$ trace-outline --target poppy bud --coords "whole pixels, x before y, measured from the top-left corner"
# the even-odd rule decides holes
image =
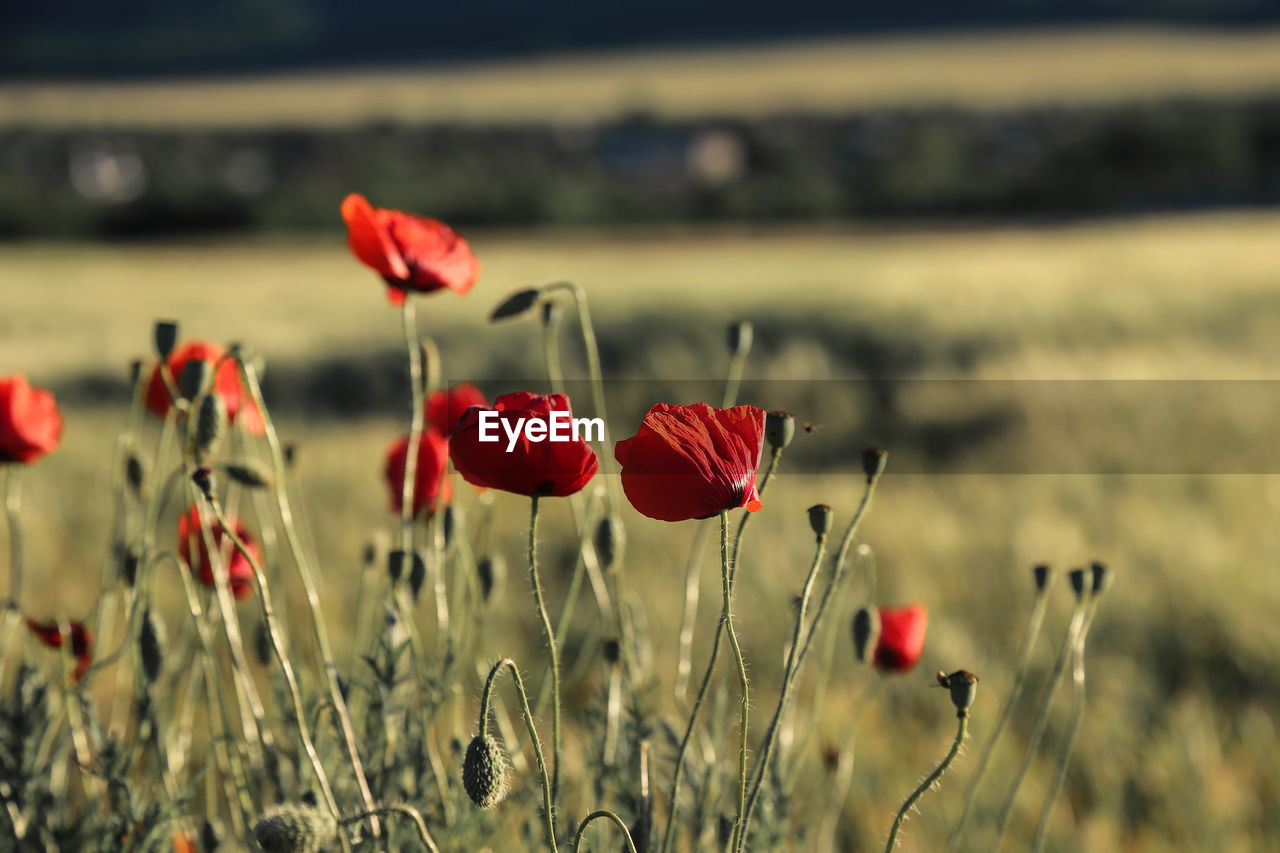
[[[1091,591],[1094,596],[1101,594],[1105,589],[1109,580],[1109,571],[1107,565],[1099,561],[1091,562],[1092,584]]]
[[[225,470],[232,480],[246,487],[255,489],[270,488],[273,484],[272,474],[260,463],[253,461],[244,462],[229,463],[225,466]]]
[[[156,352],[162,360],[167,358],[176,346],[178,335],[178,325],[176,321],[157,321],[153,328],[153,339]]]
[[[610,516],[606,516],[599,521],[596,529],[593,542],[595,551],[599,559],[602,570],[608,570],[613,564],[616,557],[616,542],[617,538],[614,519]]]
[[[553,299],[547,299],[542,304],[542,322],[544,326],[549,327],[558,325],[562,318],[562,310],[559,304]]]
[[[1069,577],[1071,586],[1077,597],[1083,596],[1086,588],[1086,571],[1082,568],[1076,568],[1069,571]]]
[[[606,661],[611,664],[617,664],[621,657],[621,646],[620,641],[616,638],[607,638],[602,645],[602,650]]]
[[[765,437],[775,452],[782,450],[790,444],[794,436],[795,430],[795,419],[790,413],[783,411],[775,411],[766,414],[765,431]]]
[[[192,475],[192,480],[197,486],[205,497],[211,500],[213,496],[215,484],[213,469],[206,466],[198,467]]]
[[[179,392],[184,399],[192,401],[199,396],[206,386],[208,378],[212,371],[210,363],[202,359],[189,359],[184,365],[177,379]]]
[[[463,783],[465,791],[476,806],[483,809],[493,808],[507,796],[509,782],[506,756],[498,742],[488,735],[477,735],[467,747],[463,765]]]
[[[741,321],[729,326],[727,330],[727,341],[730,354],[737,357],[745,357],[751,349],[753,341],[753,325],[748,321]]]
[[[880,629],[878,612],[874,609],[862,607],[854,615],[852,623],[852,631],[855,654],[859,662],[866,662],[869,657],[869,653],[876,645]]]
[[[529,288],[514,292],[491,312],[489,319],[491,322],[506,318],[518,316],[533,308],[540,296],[540,290],[536,288]]]
[[[253,834],[257,842],[266,853],[317,853],[337,835],[338,827],[337,822],[331,814],[314,806],[288,804],[271,807],[253,827]]]
[[[959,717],[967,717],[976,695],[977,684],[980,679],[974,674],[966,670],[958,670],[948,675],[940,670],[937,675],[939,684],[949,689],[950,697]]]
[[[1044,591],[1048,584],[1052,576],[1052,570],[1050,566],[1046,564],[1039,564],[1033,567],[1033,575],[1037,591]]]
[[[417,602],[426,578],[427,572],[425,563],[421,557],[415,553],[409,579],[410,590],[414,601]]]
[[[504,571],[504,565],[499,557],[484,556],[477,563],[477,574],[481,589],[482,597],[485,602],[489,601],[495,588],[501,581]]]
[[[887,463],[888,452],[878,447],[870,447],[863,450],[862,455],[862,466],[867,478],[867,484],[874,483],[883,472]]]
[[[146,462],[131,448],[126,454],[125,463],[125,480],[131,492],[139,499],[143,497],[147,471]]]
[[[163,650],[165,634],[163,624],[149,609],[144,612],[139,635],[139,651],[143,672],[149,684],[154,684],[163,672],[164,655]]]
[[[253,641],[255,655],[260,665],[265,667],[270,666],[274,651],[268,625],[264,620],[260,620],[256,623]]]
[[[808,508],[808,515],[811,528],[819,540],[827,537],[832,527],[833,513],[832,509],[829,505],[819,504]]]
[[[403,575],[403,568],[405,561],[405,556],[402,550],[397,549],[388,552],[388,573],[393,584],[399,582]],[[410,576],[417,570],[417,564],[422,562],[421,556],[415,552],[412,556],[413,565],[410,568]],[[422,569],[425,576],[425,564]]]
[[[213,454],[225,433],[227,421],[227,411],[225,403],[218,394],[212,393],[203,396],[198,410],[193,438],[193,448],[195,456],[199,461]]]

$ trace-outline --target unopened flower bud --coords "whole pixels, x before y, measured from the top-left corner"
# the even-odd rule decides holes
[[[196,460],[203,460],[214,453],[226,432],[227,418],[227,407],[221,396],[213,392],[203,397],[198,410],[192,442]]]
[[[409,577],[409,585],[413,600],[417,602],[426,579],[427,571],[425,561],[415,552]]]
[[[445,506],[442,513],[441,524],[444,548],[447,550],[452,542],[457,522],[456,515],[457,511],[453,505],[451,504]]]
[[[862,450],[862,466],[867,478],[868,485],[875,482],[883,472],[887,464],[888,452],[878,447],[873,446]]]
[[[728,327],[726,336],[730,354],[739,358],[744,357],[749,353],[753,342],[753,325],[748,321],[741,321]]]
[[[1033,567],[1033,575],[1035,584],[1037,591],[1042,592],[1046,589],[1048,584],[1052,577],[1052,568],[1047,564],[1039,564]]]
[[[852,622],[852,632],[855,655],[859,661],[866,662],[877,642],[880,630],[878,609],[862,607],[855,613]]]
[[[504,565],[499,557],[485,556],[478,561],[476,567],[483,600],[488,603],[496,587],[500,582],[504,572]]]
[[[1077,597],[1083,596],[1086,589],[1086,570],[1082,568],[1074,568],[1068,574],[1071,586]]]
[[[211,372],[211,366],[208,361],[193,359],[185,363],[180,375],[177,379],[179,392],[183,398],[189,401],[193,401],[203,392]]]
[[[153,328],[153,339],[156,352],[162,360],[167,358],[176,345],[178,337],[178,324],[174,321],[157,321]]]
[[[140,499],[144,496],[144,492],[147,474],[147,468],[145,460],[132,448],[127,451],[125,459],[125,480],[129,489],[136,498]]]
[[[783,411],[773,411],[766,414],[765,431],[766,439],[775,452],[780,451],[789,445],[794,437],[795,431],[795,419],[790,413]]]
[[[832,527],[833,519],[833,512],[831,506],[824,504],[813,505],[808,510],[809,522],[814,533],[820,539],[827,537]]]
[[[260,665],[266,667],[270,665],[274,654],[274,649],[268,624],[263,620],[259,620],[255,625],[253,641],[255,655]]]
[[[215,485],[214,472],[212,468],[205,466],[200,466],[192,475],[192,480],[208,500],[213,498]]]
[[[598,522],[595,532],[593,542],[595,551],[599,560],[601,569],[608,570],[613,564],[616,558],[616,546],[617,542],[616,529],[617,522],[610,516],[605,516]]]
[[[397,583],[402,579],[405,566],[409,561],[403,551],[399,549],[388,551],[387,562],[388,574],[393,584]],[[421,561],[421,557],[415,552],[412,556],[412,561],[415,563]],[[411,563],[409,566],[410,575],[412,575],[414,568]]]
[[[609,638],[603,641],[602,648],[603,654],[606,661],[611,664],[617,664],[621,657],[621,642],[616,638]]]
[[[463,765],[463,785],[468,796],[477,807],[484,809],[492,808],[502,802],[508,793],[509,775],[505,753],[495,739],[487,735],[477,735],[467,747]]]
[[[959,717],[967,717],[976,696],[977,684],[980,678],[971,672],[962,669],[949,674],[939,671],[937,677],[939,684],[949,689],[951,699]]]
[[[316,807],[299,804],[288,804],[271,807],[253,827],[253,834],[257,842],[266,853],[317,853],[337,836],[338,826],[333,816],[326,811]]]
[[[540,296],[540,290],[536,288],[529,288],[517,291],[509,296],[492,311],[489,318],[491,322],[506,318],[518,316],[533,308]]]
[[[1095,561],[1091,563],[1090,569],[1092,576],[1092,584],[1091,589],[1092,595],[1096,596],[1105,591],[1110,578],[1108,567],[1102,561]]]
[[[148,608],[143,614],[139,637],[139,652],[142,669],[148,683],[154,684],[163,672],[164,654],[163,650],[165,634],[163,624]]]

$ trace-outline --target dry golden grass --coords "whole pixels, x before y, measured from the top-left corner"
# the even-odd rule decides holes
[[[1241,94],[1275,91],[1280,84],[1280,34],[1272,30],[1232,33],[1130,28],[820,40],[751,47],[649,50],[601,55],[580,55],[432,68],[294,73],[211,80],[132,83],[8,83],[0,92],[0,125],[18,123],[172,126],[343,125],[385,120],[523,121],[599,119],[638,109],[669,116],[753,114],[781,109],[831,110],[946,102],[993,109],[1030,103],[1091,103],[1158,96]]]

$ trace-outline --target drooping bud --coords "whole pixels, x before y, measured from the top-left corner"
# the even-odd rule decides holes
[[[509,775],[505,753],[495,739],[487,735],[477,735],[467,747],[463,765],[463,785],[468,796],[477,807],[484,809],[492,808],[502,802],[508,793]]]
[[[148,683],[153,684],[158,680],[163,671],[164,657],[164,640],[165,634],[163,624],[148,608],[143,614],[139,637],[139,652],[142,669]]]
[[[1084,595],[1086,588],[1086,571],[1082,568],[1075,568],[1070,571],[1068,576],[1073,590],[1078,598]]]
[[[831,506],[824,504],[819,504],[811,507],[807,510],[811,528],[818,538],[822,539],[828,536],[832,527],[833,519],[833,512]]]
[[[748,321],[741,321],[728,327],[726,336],[730,354],[739,358],[744,357],[749,353],[753,342],[753,325]]]
[[[271,473],[263,463],[251,460],[228,463],[225,467],[228,476],[234,481],[248,488],[257,489],[271,488],[275,482]]]
[[[208,361],[195,359],[191,359],[184,364],[181,374],[177,379],[179,392],[183,398],[189,401],[194,401],[202,392],[211,373],[211,366]]]
[[[976,696],[977,684],[980,678],[971,672],[962,669],[954,672],[949,675],[942,671],[937,672],[937,680],[941,686],[948,688],[951,700],[956,708],[958,717],[967,717]]]
[[[887,463],[888,452],[881,448],[872,446],[862,450],[862,466],[867,478],[868,485],[875,482],[884,471]]]
[[[789,445],[794,438],[795,430],[795,419],[789,412],[779,410],[767,413],[765,425],[765,435],[766,439],[775,452],[780,451]]]
[[[227,410],[225,402],[220,395],[211,392],[202,398],[198,411],[192,440],[194,453],[197,460],[203,460],[214,453],[226,432],[227,418]]]
[[[287,804],[271,807],[253,827],[253,833],[257,842],[266,853],[317,853],[337,835],[338,825],[333,816],[320,808],[298,804]]]
[[[177,344],[179,326],[176,321],[157,321],[153,328],[153,341],[157,353],[162,360],[167,358]]]
[[[509,296],[492,311],[489,318],[491,322],[506,318],[518,316],[526,312],[535,306],[540,296],[540,290],[536,288],[529,288],[514,292]]]
[[[855,655],[860,662],[868,662],[871,652],[875,647],[880,631],[878,609],[862,607],[854,615],[852,623],[852,632]]]
[[[1038,592],[1042,592],[1046,589],[1048,584],[1052,577],[1052,568],[1047,564],[1039,564],[1033,567],[1033,575],[1036,588]]]
[[[1093,561],[1090,566],[1092,577],[1092,582],[1091,591],[1093,596],[1097,596],[1104,592],[1110,579],[1109,570],[1106,564],[1100,561]]]
[[[606,515],[598,522],[595,532],[593,542],[594,548],[600,563],[601,569],[606,570],[611,568],[616,558],[617,532],[617,522],[610,516]]]

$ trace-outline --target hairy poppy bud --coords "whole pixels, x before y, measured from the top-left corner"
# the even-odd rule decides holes
[[[225,403],[217,393],[210,393],[203,397],[199,406],[192,442],[193,450],[197,460],[202,460],[213,454],[225,434],[227,422],[227,411]]]
[[[208,378],[211,373],[211,365],[207,360],[194,358],[186,361],[177,379],[179,392],[184,399],[192,401],[199,396],[206,386]]]
[[[164,660],[163,650],[165,634],[163,624],[149,609],[144,612],[139,635],[139,651],[143,672],[149,684],[156,682],[162,673]]]
[[[765,437],[775,452],[783,449],[791,443],[795,433],[795,419],[789,412],[781,411],[767,412],[765,426]]]
[[[1091,563],[1092,582],[1091,591],[1094,596],[1101,594],[1105,589],[1109,580],[1109,570],[1105,563],[1099,561],[1095,561]]]
[[[855,654],[859,662],[867,662],[870,650],[875,648],[880,630],[878,612],[874,609],[862,607],[854,615],[852,623],[852,631]]]
[[[467,747],[463,765],[463,785],[470,799],[479,808],[488,809],[498,805],[507,795],[509,782],[506,756],[497,741],[488,735],[477,735]]]
[[[616,558],[617,531],[616,527],[617,523],[611,516],[606,516],[599,521],[596,529],[593,542],[595,551],[598,557],[602,569],[608,570],[613,564]]]
[[[878,447],[873,446],[862,450],[862,466],[867,478],[867,484],[874,483],[883,472],[887,463],[888,452]]]
[[[153,339],[156,352],[162,360],[168,357],[175,347],[178,339],[178,324],[174,321],[157,321],[153,328]]]
[[[951,699],[959,717],[967,717],[976,695],[977,684],[980,678],[971,672],[962,669],[949,674],[941,671],[937,672],[937,681],[942,686],[948,688]]]
[[[298,804],[272,806],[253,827],[253,833],[257,842],[266,853],[317,853],[337,835],[338,827],[337,822],[331,814],[317,807]]]
[[[260,489],[270,488],[273,484],[273,477],[264,465],[255,461],[246,461],[229,463],[225,466],[225,470],[231,479],[240,484],[249,488]]]
[[[832,526],[833,512],[829,505],[819,504],[808,508],[808,515],[811,528],[817,537],[824,538],[829,534]]]
[[[1077,597],[1083,596],[1086,589],[1086,571],[1082,568],[1071,569],[1068,576],[1070,580],[1071,586]]]
[[[533,308],[540,296],[540,290],[536,288],[529,288],[514,292],[509,296],[492,311],[489,318],[491,322],[506,318],[518,316]]]
[[[751,349],[753,341],[753,325],[748,321],[741,321],[728,327],[726,336],[729,350],[731,355],[739,357],[745,357]]]
[[[1046,564],[1039,564],[1033,567],[1033,576],[1037,591],[1044,591],[1052,577],[1052,570],[1050,566]]]

